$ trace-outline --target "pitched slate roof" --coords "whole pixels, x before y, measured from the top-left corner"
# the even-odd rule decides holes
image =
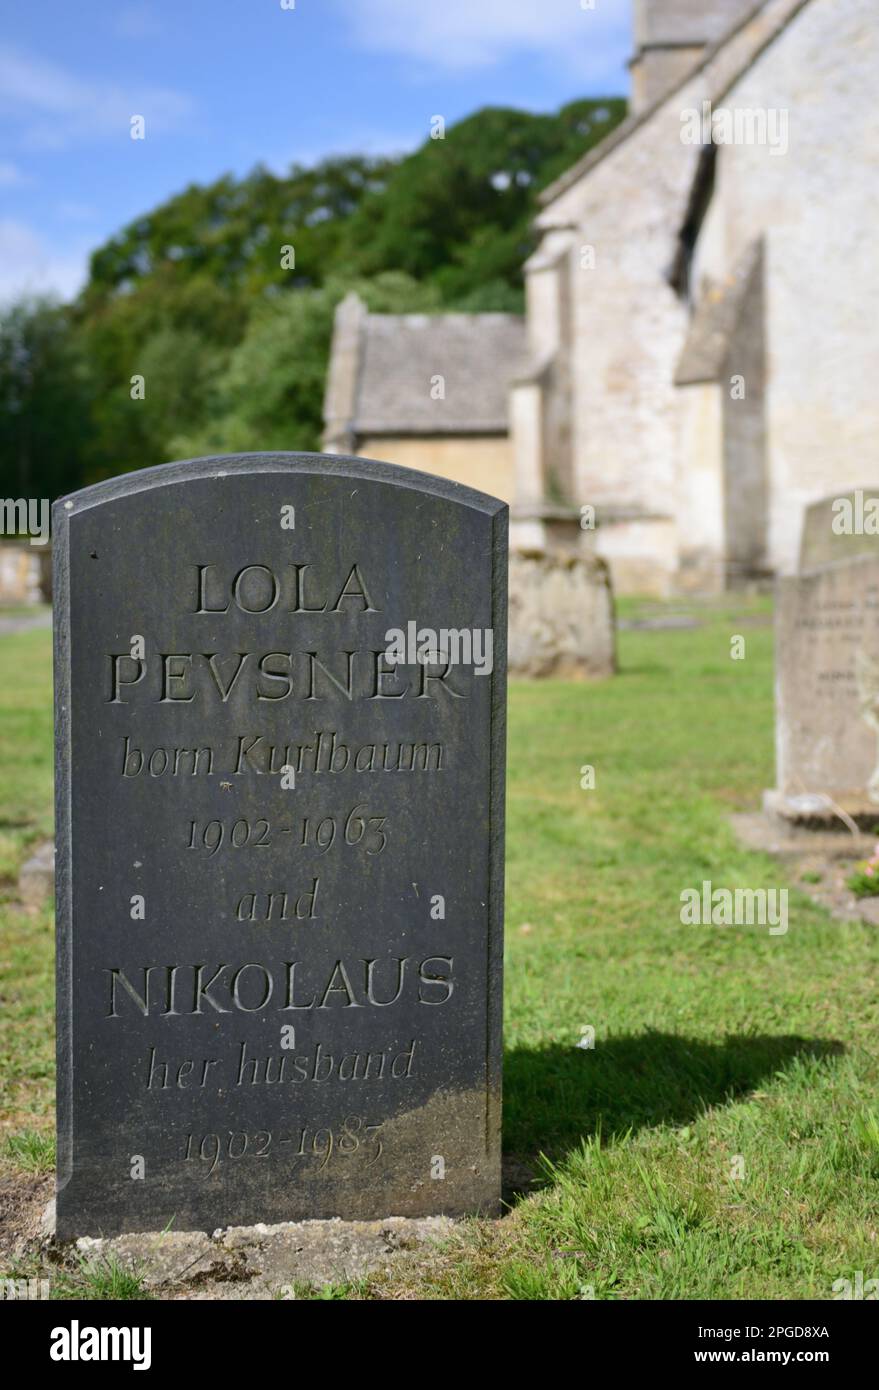
[[[527,359],[525,321],[521,316],[502,313],[470,313],[385,315],[366,313],[364,306],[350,296],[337,312],[325,410],[328,428],[342,423],[357,436],[385,434],[425,435],[508,432],[508,392],[510,383],[523,370]],[[444,384],[441,398],[436,383],[440,376]]]
[[[367,320],[362,369],[355,421],[359,432],[376,432],[391,427],[414,432],[505,431],[508,425],[508,387],[525,360],[525,327],[523,318],[508,314],[457,314],[436,315],[370,315]],[[440,374],[444,379],[444,399],[431,399],[431,381]]]

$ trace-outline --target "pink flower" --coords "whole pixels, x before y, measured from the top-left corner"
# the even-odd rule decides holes
[[[864,873],[869,877],[873,877],[875,872],[872,864],[868,863],[865,868]]]

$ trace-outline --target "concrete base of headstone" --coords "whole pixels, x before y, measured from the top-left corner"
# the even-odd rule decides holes
[[[293,1298],[296,1283],[317,1286],[360,1279],[389,1265],[402,1254],[447,1238],[454,1229],[454,1222],[444,1217],[413,1219],[394,1217],[379,1221],[353,1222],[334,1220],[233,1227],[209,1235],[199,1232],[180,1232],[125,1234],[111,1239],[81,1238],[74,1245],[86,1263],[112,1261],[139,1275],[150,1292],[173,1288],[184,1295],[254,1299]]]
[[[763,810],[768,819],[777,821],[782,827],[809,831],[840,832],[851,837],[853,826],[868,835],[873,833],[879,825],[879,806],[872,802],[861,792],[842,793],[832,797],[818,793],[787,795],[776,788],[763,793]]]
[[[792,822],[764,812],[734,814],[731,818],[731,825],[744,848],[765,852],[786,860],[799,860],[810,855],[829,861],[837,860],[854,862],[869,857],[877,841],[876,834],[841,832],[836,828],[818,828]]]
[[[55,878],[55,851],[53,842],[46,842],[38,847],[36,851],[26,860],[19,874],[18,893],[19,899],[24,906],[31,908],[39,908],[49,900],[54,892]]]
[[[529,677],[595,678],[613,675],[616,669],[614,606],[609,569],[604,561],[595,555],[582,553],[551,554],[540,551],[513,550],[509,559],[509,628],[508,667],[510,674]]]

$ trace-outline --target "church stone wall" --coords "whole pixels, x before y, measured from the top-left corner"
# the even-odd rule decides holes
[[[874,0],[771,0],[736,31],[718,54],[667,99],[652,116],[543,209],[538,225],[548,234],[572,227],[581,246],[594,246],[595,269],[583,268],[576,253],[570,263],[573,480],[579,501],[631,509],[633,536],[656,546],[657,572],[665,570],[668,555],[663,515],[676,530],[682,582],[686,568],[729,560],[730,576],[762,565],[793,569],[804,505],[829,493],[856,487],[879,472],[879,353],[875,305],[879,300],[879,261],[874,248],[878,206],[879,106],[873,99],[879,52]],[[701,149],[681,142],[681,112],[699,107],[711,92],[718,107],[787,113],[789,147],[784,154],[757,143],[718,145],[714,193],[695,248],[692,283],[697,293],[701,276],[726,277],[755,242],[764,242],[762,297],[749,295],[731,346],[718,431],[709,422],[710,406],[674,386],[674,374],[689,322],[689,305],[667,282]],[[702,519],[708,538],[703,557],[688,553],[686,510],[717,491],[717,447],[723,448],[720,500]],[[704,434],[703,474],[680,489],[686,455],[700,431]],[[606,531],[604,544],[618,583],[628,544]],[[738,370],[746,377],[746,400],[732,400],[728,375]],[[724,542],[714,549],[719,526]]]
[[[681,142],[681,111],[698,107],[707,93],[734,76],[775,17],[792,9],[796,0],[776,0],[734,37],[713,61],[668,99],[654,115],[545,209],[537,222],[543,229],[577,225],[582,244],[595,247],[595,269],[582,269],[578,255],[571,259],[570,292],[572,303],[572,379],[575,383],[573,444],[574,474],[581,502],[618,503],[674,518],[677,468],[678,404],[673,375],[688,326],[688,306],[667,281],[696,168],[699,147]]]
[[[631,100],[632,110],[638,112],[650,106],[679,82],[696,63],[704,51],[701,45],[696,47],[682,46],[652,49],[638,56],[631,66],[632,95]]]
[[[723,457],[726,579],[730,585],[742,583],[767,571],[768,509],[765,361],[765,317],[763,259],[760,255],[751,270],[721,374],[720,389],[723,406]]]
[[[381,436],[360,439],[356,452],[362,456],[421,471],[458,482],[511,503],[515,496],[515,473],[512,441],[509,437],[491,436],[418,437]]]
[[[678,587],[699,592],[719,592],[725,584],[725,546],[723,460],[723,402],[721,386],[716,382],[693,382],[678,389],[681,463],[676,496]]]
[[[685,77],[710,47],[754,9],[756,0],[667,0],[635,0],[634,29],[636,52],[631,65],[632,109],[637,112],[651,105]]]
[[[697,42],[707,44],[716,42],[736,23],[756,7],[757,0],[635,0],[634,13],[634,31],[636,44]]]
[[[709,215],[708,255],[700,246],[697,260],[708,269],[721,257],[731,266],[756,237],[765,235],[766,431],[769,490],[768,552],[770,563],[785,572],[794,571],[804,506],[836,490],[843,492],[879,474],[879,337],[875,304],[879,303],[879,265],[873,232],[879,221],[879,107],[874,98],[879,52],[875,0],[824,0],[805,6],[722,102],[742,109],[773,108],[789,112],[789,151],[774,156],[765,145],[730,145],[719,148],[714,207]]]

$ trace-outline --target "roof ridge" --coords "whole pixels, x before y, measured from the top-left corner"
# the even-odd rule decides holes
[[[386,319],[428,320],[432,322],[455,319],[470,322],[477,320],[488,320],[525,322],[525,314],[517,314],[510,311],[483,311],[449,310],[434,312],[424,311],[385,312],[381,311],[373,312],[369,311],[366,316],[367,320]]]
[[[630,115],[597,146],[587,152],[540,193],[538,200],[542,210],[548,207],[582,177],[628,140],[628,138],[648,122],[667,102],[699,73],[715,61],[722,51],[765,11],[777,4],[781,6],[784,0],[758,0],[753,9],[749,11],[706,51],[700,59],[668,90],[637,114]],[[778,24],[754,48],[747,59],[710,99],[722,98],[759,57],[765,49],[800,11],[813,0],[793,0],[791,7],[780,16]]]

